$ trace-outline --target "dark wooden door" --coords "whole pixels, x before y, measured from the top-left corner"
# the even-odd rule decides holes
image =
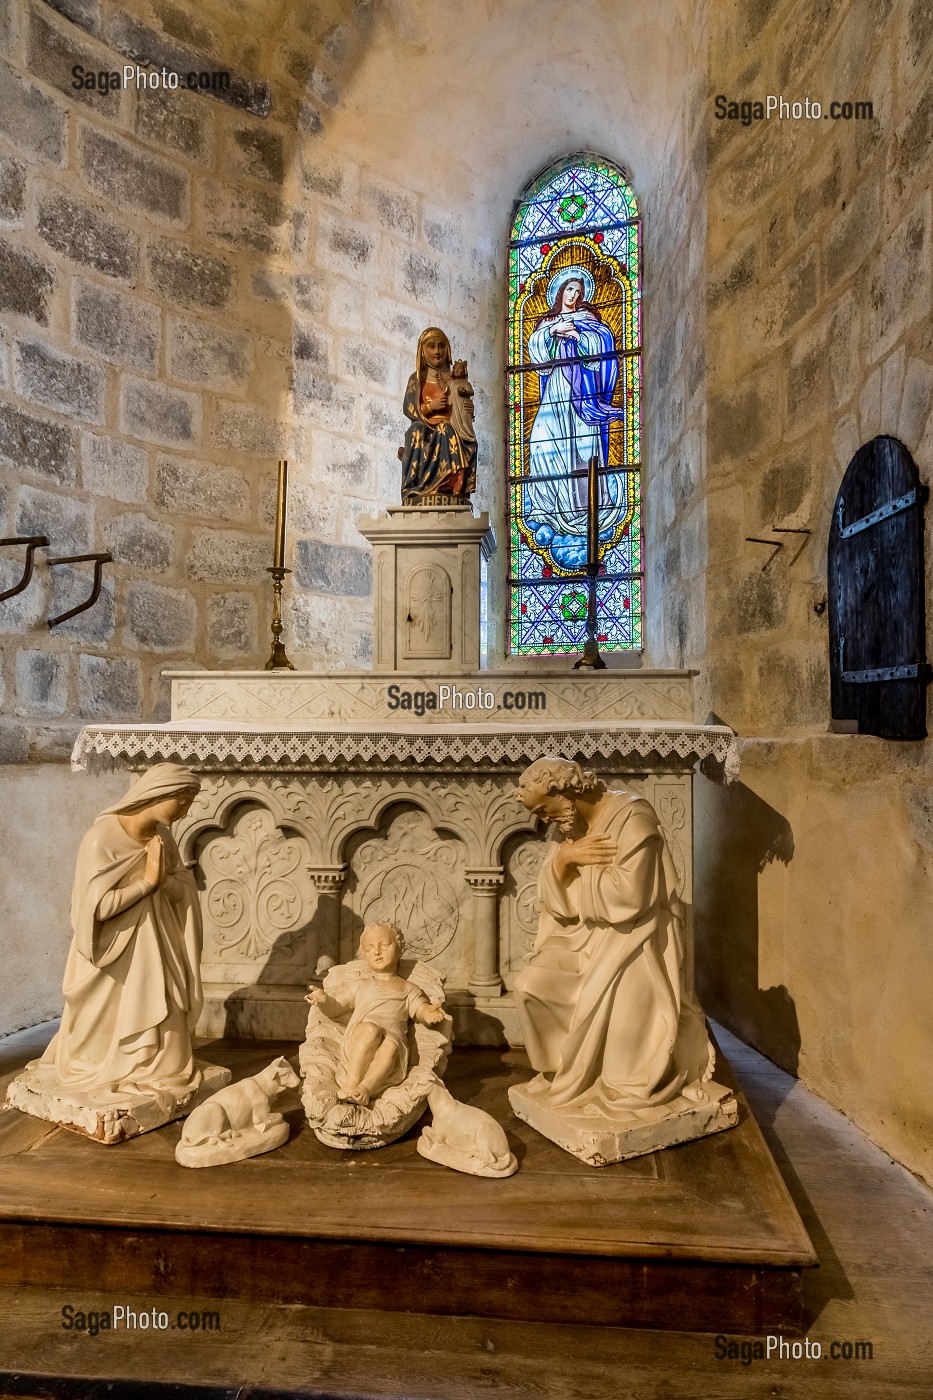
[[[908,450],[893,437],[879,436],[858,449],[846,470],[834,508],[828,551],[828,589],[832,718],[857,721],[859,732],[888,738],[919,739],[926,737],[925,690],[927,679],[924,604],[923,505],[926,493]]]

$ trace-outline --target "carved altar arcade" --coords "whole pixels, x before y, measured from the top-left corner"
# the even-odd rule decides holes
[[[624,782],[638,788],[656,808],[677,865],[682,897],[690,911],[692,887],[692,769],[699,759],[730,770],[736,764],[735,737],[727,728],[692,723],[691,676],[682,672],[612,673],[589,679],[482,673],[469,678],[491,698],[480,709],[429,709],[419,718],[392,710],[388,686],[436,694],[442,677],[411,676],[200,673],[173,676],[173,720],[162,726],[96,726],[83,731],[74,759],[78,766],[118,763],[134,766],[171,756],[192,765],[202,776],[201,793],[177,832],[180,851],[198,870],[205,934],[202,968],[206,998],[200,1034],[300,1039],[306,1021],[305,993],[323,958],[339,963],[353,957],[363,924],[386,918],[404,927],[410,953],[444,974],[458,1043],[520,1043],[510,983],[531,949],[536,926],[536,880],[544,849],[536,823],[512,797],[517,775],[532,759],[550,754],[578,757],[610,784]],[[532,719],[516,714],[517,695],[537,695]]]

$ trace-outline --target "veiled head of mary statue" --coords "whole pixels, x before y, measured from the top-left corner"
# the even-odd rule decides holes
[[[145,811],[157,821],[168,825],[186,815],[200,790],[201,780],[195,772],[181,764],[165,762],[154,765],[134,779],[125,795],[100,814],[101,818],[110,814],[127,815]]]
[[[572,831],[577,819],[575,799],[595,796],[601,788],[600,780],[594,772],[584,769],[576,762],[559,758],[543,758],[532,763],[520,776],[515,795],[525,808],[543,821],[555,823],[563,832]]]
[[[416,356],[416,372],[420,378],[427,370],[450,369],[452,352],[449,339],[444,331],[437,327],[429,327],[424,330],[419,338]]]

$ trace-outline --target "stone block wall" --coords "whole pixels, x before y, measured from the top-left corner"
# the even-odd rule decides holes
[[[3,469],[2,534],[48,534],[28,590],[0,608],[5,692],[3,746],[8,759],[53,758],[67,753],[77,722],[89,718],[130,719],[167,712],[162,666],[256,662],[269,526],[268,486],[275,464],[252,451],[232,449],[222,435],[229,416],[284,402],[288,386],[289,315],[252,292],[255,254],[243,229],[215,227],[235,198],[256,202],[267,217],[268,240],[294,238],[293,222],[273,208],[261,175],[254,170],[225,177],[230,152],[257,127],[284,144],[283,126],[194,92],[74,90],[72,65],[96,73],[120,69],[133,45],[119,44],[121,11],[106,6],[54,6],[10,4],[0,60],[0,319],[0,461]],[[91,565],[49,568],[44,556],[110,550],[102,598],[92,609],[50,633],[46,620],[90,591]],[[6,548],[0,557],[2,586],[10,586],[21,570],[22,552]],[[232,68],[235,60],[218,40],[198,62],[198,68]],[[237,626],[224,619],[232,584],[241,591]],[[169,38],[152,32],[152,58]]]
[[[709,10],[707,330],[707,540],[705,661],[697,683],[701,712],[709,707],[743,734],[743,782],[730,793],[698,784],[699,869],[697,931],[698,986],[707,1008],[845,1112],[896,1158],[933,1180],[926,1122],[933,1111],[927,1066],[933,1054],[933,1025],[926,1000],[933,962],[925,912],[933,869],[929,830],[933,793],[931,742],[901,744],[829,732],[826,554],[831,510],[843,473],[858,445],[883,432],[908,446],[926,482],[933,472],[933,273],[929,163],[933,78],[933,14],[922,0],[815,6],[803,0],[738,0]],[[713,114],[716,93],[738,100],[781,95],[788,101],[872,101],[873,120],[719,121]],[[930,618],[933,512],[926,507],[927,614]],[[786,546],[766,569],[769,546],[746,542],[746,536],[783,539]],[[810,530],[810,536],[773,534],[775,526]]]
[[[468,249],[453,213],[342,155],[329,127],[364,45],[371,7],[335,2],[296,13],[276,32],[264,7],[157,7],[157,23],[143,6],[54,7],[35,0],[12,5],[0,65],[0,506],[3,534],[45,533],[54,554],[110,550],[102,598],[93,609],[50,633],[45,619],[80,599],[92,566],[50,569],[40,551],[34,581],[26,592],[0,608],[5,709],[1,747],[9,761],[63,757],[81,719],[165,717],[165,667],[258,666],[266,656],[275,460],[290,459],[288,645],[295,663],[335,669],[370,662],[370,551],[354,520],[398,498],[401,399],[419,331],[439,314],[459,345],[475,313],[461,263]],[[71,65],[95,72],[119,70],[130,56],[199,71],[231,73],[227,100],[187,91],[73,91]],[[0,588],[19,577],[22,550],[0,553]]]
[[[653,661],[670,666],[703,665],[706,632],[705,377],[706,303],[703,271],[706,242],[705,170],[707,118],[705,107],[706,5],[695,5],[687,33],[689,56],[679,119],[674,123],[647,202],[645,297],[646,385],[643,484],[645,521],[647,633]]]
[[[929,330],[933,273],[929,166],[931,29],[929,6],[914,0],[888,0],[867,10],[856,4],[815,7],[790,0],[769,6],[740,0],[710,9],[708,203],[708,655],[710,696],[719,712],[746,732],[793,732],[828,720],[827,624],[825,566],[830,514],[842,475],[857,446],[881,432],[901,438],[923,470],[933,455],[933,341]],[[824,116],[742,123],[715,119],[711,105],[715,93],[763,100],[767,93],[821,102]],[[786,546],[767,569],[768,547],[745,541],[745,536],[771,536],[774,526],[812,531],[801,557],[789,563],[802,537],[784,537]],[[828,114],[831,101],[872,101],[872,120],[831,120]]]

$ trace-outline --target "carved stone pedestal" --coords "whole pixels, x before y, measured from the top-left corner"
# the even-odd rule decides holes
[[[374,546],[374,669],[378,672],[444,673],[459,676],[478,669],[480,662],[480,562],[496,549],[487,513],[475,518],[469,504],[431,507],[391,507],[382,518],[361,517],[356,528]]]
[[[306,992],[322,956],[338,963],[353,959],[364,923],[387,918],[403,928],[409,953],[443,974],[457,1045],[520,1044],[511,980],[531,951],[537,926],[536,885],[545,843],[535,821],[513,796],[518,774],[534,759],[552,754],[580,760],[610,785],[629,784],[652,802],[672,851],[687,912],[688,983],[692,876],[692,770],[698,759],[736,769],[735,737],[727,727],[693,724],[690,675],[674,671],[540,677],[491,671],[458,677],[454,688],[448,673],[316,676],[299,673],[197,672],[173,676],[172,722],[153,726],[94,726],[81,732],[75,764],[144,766],[161,758],[186,762],[202,776],[202,791],[175,832],[184,859],[195,864],[202,892],[204,1009],[200,1035],[302,1039],[307,1021]],[[415,696],[435,701],[414,710]]]

